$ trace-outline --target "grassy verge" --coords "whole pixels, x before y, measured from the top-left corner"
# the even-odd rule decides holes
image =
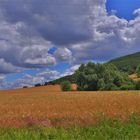
[[[73,127],[65,129],[63,128],[47,128],[49,129],[43,128],[34,128],[14,129],[0,129],[0,140],[139,140],[140,138],[140,116],[132,116],[129,121],[124,123],[120,121],[116,120],[107,119],[102,121],[98,124],[96,126],[84,127]]]

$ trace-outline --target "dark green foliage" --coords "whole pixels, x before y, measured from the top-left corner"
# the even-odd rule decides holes
[[[23,86],[23,88],[28,88],[28,86]]]
[[[119,58],[113,60],[108,62],[107,64],[112,64],[116,66],[120,71],[125,72],[128,74],[131,74],[135,73],[136,69],[136,68],[140,63],[140,52],[138,53],[137,53],[130,55]],[[70,81],[72,83],[76,83],[76,80],[77,78],[75,74],[67,76],[66,76],[53,81],[47,82],[46,81],[45,85],[50,85],[59,84],[64,81]],[[120,85],[120,79],[118,82],[116,78],[116,83],[119,87]],[[83,63],[80,68],[82,72],[82,68],[83,70],[85,66]],[[102,87],[104,83],[103,81],[99,81],[98,85],[99,84],[100,85],[101,83]],[[111,87],[110,82],[108,86],[107,84],[107,88],[112,88],[112,85]],[[80,87],[78,87],[79,90],[84,90]],[[91,65],[89,64],[88,64],[89,66]],[[94,75],[95,77],[97,76],[95,75]],[[99,89],[102,90],[102,89],[103,88]],[[81,75],[82,77],[82,74]]]
[[[140,63],[140,52],[138,53],[137,53],[130,55],[122,57],[112,60],[109,62],[107,62],[115,65],[116,65],[118,69],[124,72],[128,72],[126,73],[131,74],[135,72],[136,68]]]
[[[39,83],[38,83],[34,86],[37,87],[43,86]]]
[[[140,90],[140,81],[137,81],[136,84],[136,90]]]
[[[79,91],[80,90],[92,91],[101,90],[118,90],[124,85],[133,85],[133,81],[129,78],[127,74],[124,73],[119,71],[116,66],[115,66],[111,64],[95,64],[90,62],[86,65],[84,65],[82,64],[78,70],[76,72],[77,82]]]
[[[69,81],[65,81],[61,83],[61,87],[62,91],[71,91],[71,83]]]
[[[136,88],[135,84],[130,84],[132,85],[123,85],[119,88],[122,90],[135,90]]]
[[[96,87],[100,90],[105,90],[103,89],[107,86],[106,85],[103,78],[101,79],[99,79],[97,85],[99,87]]]
[[[140,77],[140,65],[138,65],[136,71],[137,76]]]

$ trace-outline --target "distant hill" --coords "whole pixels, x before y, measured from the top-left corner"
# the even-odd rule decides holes
[[[140,62],[140,52],[137,53],[129,55],[114,59],[106,63],[109,63],[110,65],[110,63],[115,65],[119,70],[126,72],[129,74],[133,74],[135,71],[138,64],[139,66]],[[50,82],[46,82],[46,85],[50,84],[49,85],[59,84],[64,81],[70,81],[72,83],[76,83],[76,77],[73,73],[73,75],[66,76]]]
[[[74,74],[73,75],[65,76],[61,78],[48,82],[45,83],[45,85],[52,85],[59,84],[64,81],[70,81],[72,83],[76,83],[76,78]]]
[[[117,66],[118,68],[119,69],[125,72],[128,72],[130,74],[134,73],[136,69],[136,68],[140,63],[140,52],[133,54],[118,58],[112,60],[107,63],[111,63]]]

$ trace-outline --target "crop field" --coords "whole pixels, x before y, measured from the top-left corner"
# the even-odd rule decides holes
[[[48,91],[47,87],[42,87],[25,89],[21,89],[10,91],[0,91],[0,128],[19,128],[36,126],[51,127],[67,127],[75,125],[78,126],[91,126],[95,124],[104,118],[108,118],[119,119],[123,121],[126,121],[134,114],[140,115],[140,91],[120,91],[108,92],[110,91],[102,92],[67,92],[67,93],[59,91],[60,90],[58,86],[57,87],[58,91],[54,90],[56,86],[52,87],[49,89],[53,89],[53,92]]]
[[[140,81],[140,77],[139,79],[136,74],[133,74],[129,76],[131,78],[135,81]]]

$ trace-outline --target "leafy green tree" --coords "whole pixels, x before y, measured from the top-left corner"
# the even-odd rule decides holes
[[[119,71],[114,65],[110,64],[95,64],[90,62],[86,65],[81,65],[81,67],[77,70],[75,74],[77,79],[77,81],[78,89],[83,90],[89,91],[104,90],[117,90],[123,85],[130,85],[134,82],[128,77],[128,75],[124,73]]]
[[[65,81],[61,83],[61,87],[62,91],[71,91],[71,83],[69,81]]]
[[[137,81],[136,84],[136,90],[140,90],[140,81]]]
[[[139,78],[140,76],[140,65],[138,65],[136,69],[136,73]]]
[[[111,91],[112,90],[118,90],[120,88],[118,87],[113,83],[107,83],[104,89],[105,90]]]
[[[28,86],[23,86],[23,88],[28,88]]]
[[[100,90],[104,90],[106,85],[105,84],[103,77],[102,79],[99,79],[98,82],[98,89]]]
[[[43,86],[39,83],[35,84],[35,87],[38,87]]]
[[[136,89],[136,85],[134,84],[130,84],[132,85],[123,85],[119,88],[122,90],[135,90]]]

